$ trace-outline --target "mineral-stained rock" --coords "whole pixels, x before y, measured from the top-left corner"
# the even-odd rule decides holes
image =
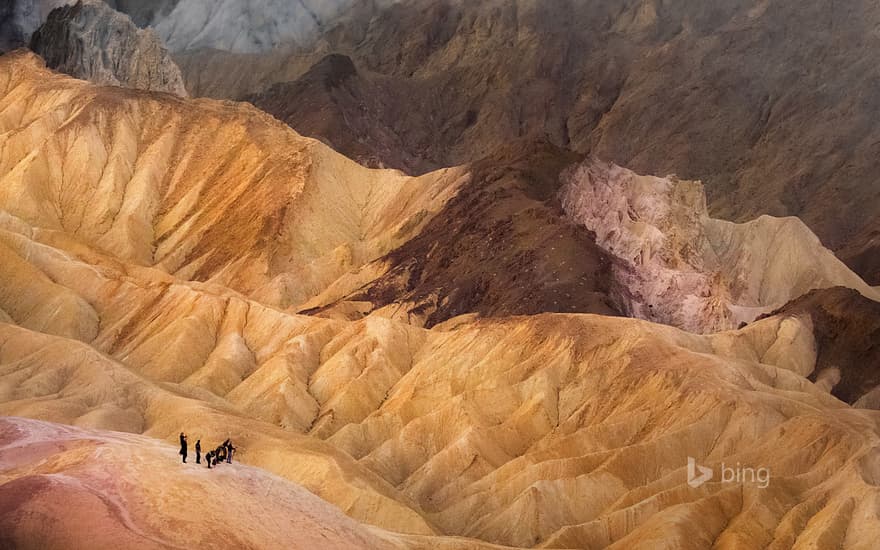
[[[700,332],[709,332],[734,328],[790,301],[813,289],[843,286],[855,289],[871,300],[880,300],[880,292],[869,286],[833,255],[799,219],[766,216],[741,224],[711,218],[707,210],[704,189],[700,182],[640,175],[615,165],[589,159],[563,174],[565,183],[560,192],[563,209],[572,220],[595,232],[598,244],[627,267],[616,273],[626,292],[623,309],[627,314]]]
[[[363,2],[326,31],[316,47],[308,51],[275,50],[257,55],[202,50],[175,53],[195,94],[216,97],[265,96],[259,104],[306,135],[327,140],[352,157],[374,158],[388,166],[420,171],[474,161],[487,156],[511,139],[548,137],[556,145],[596,156],[644,173],[699,179],[705,183],[711,213],[729,220],[745,221],[764,215],[800,217],[820,239],[871,284],[880,285],[880,243],[876,221],[880,213],[876,176],[880,171],[878,107],[880,5],[871,0],[856,0],[842,4],[821,0],[733,0],[710,2],[691,0],[520,0],[464,1],[410,0],[382,8],[381,2]],[[360,76],[341,90],[325,95],[319,81],[301,76],[330,52],[349,56]],[[360,142],[347,137],[370,128],[394,130],[405,150],[386,148],[387,139]],[[377,99],[367,90],[393,90],[387,98]],[[320,121],[305,104],[320,110]]]
[[[347,298],[356,302],[364,301],[402,318],[432,326],[464,313],[476,313],[486,316],[524,315],[545,312],[575,312],[614,315],[618,313],[612,264],[615,258],[598,246],[591,231],[570,222],[563,212],[558,193],[563,184],[559,174],[581,157],[544,142],[513,143],[503,150],[469,166],[470,179],[418,235],[383,259],[389,266],[386,273]]]
[[[574,306],[602,305],[601,281],[581,280],[628,258],[600,248],[605,243],[662,245],[645,250],[678,261],[702,256],[636,236],[661,234],[672,246],[705,224],[697,184],[659,178],[641,179],[620,169],[621,180],[578,177],[580,168],[609,169],[547,144],[518,147],[484,161],[415,178],[394,171],[366,169],[247,105],[100,86],[52,72],[33,53],[13,52],[0,58],[0,415],[31,418],[0,422],[0,546],[87,548],[106,546],[151,547],[350,547],[467,550],[491,547],[616,548],[873,548],[880,534],[877,412],[852,408],[835,396],[835,376],[823,375],[825,345],[839,327],[854,333],[854,349],[870,350],[872,331],[791,311],[734,330],[705,336],[644,320],[579,313],[538,313],[581,282],[593,296],[572,296]],[[744,282],[765,282],[772,298],[801,287],[802,278],[779,276],[777,266],[797,268],[812,259],[820,276],[827,266],[820,245],[784,223],[754,224],[750,238],[776,240],[764,229],[782,230],[780,260],[753,256],[739,229],[718,229],[705,239],[743,271]],[[370,311],[372,281],[399,282],[401,300],[421,299],[433,288],[455,289],[457,271],[466,285],[437,310],[439,323],[428,330],[393,313],[408,307],[396,299],[361,319],[296,314],[289,305],[334,295],[349,312]],[[236,465],[210,470],[180,463],[172,445],[182,430],[207,449],[230,437],[239,449]],[[687,480],[689,461],[714,469],[714,478],[698,485]],[[634,200],[626,181],[645,187],[644,204]],[[295,483],[342,510],[350,519],[308,496]],[[603,221],[598,243],[583,221]],[[528,316],[489,317],[511,313],[517,299]],[[740,478],[726,480],[722,468],[740,468]],[[613,219],[592,215],[593,200]],[[859,302],[832,296],[854,310]]]

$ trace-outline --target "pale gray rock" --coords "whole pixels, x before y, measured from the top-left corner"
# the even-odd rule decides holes
[[[266,51],[282,44],[310,45],[318,38],[322,30],[353,4],[355,0],[180,0],[167,16],[159,16],[151,23],[172,52],[200,49],[214,49],[240,53],[254,53]]]
[[[51,12],[46,21],[32,36],[30,49],[43,57],[49,67],[75,77],[99,84],[120,86],[145,90],[167,92],[182,96],[187,94],[180,71],[163,46],[158,36],[150,29],[140,30],[127,15],[117,12],[102,2],[90,1],[61,7]]]

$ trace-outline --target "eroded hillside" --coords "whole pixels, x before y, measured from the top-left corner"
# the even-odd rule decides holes
[[[878,127],[875,121],[878,39],[874,30],[880,21],[877,4],[864,0],[849,3],[749,0],[718,2],[635,0],[579,1],[494,0],[485,2],[416,0],[390,3],[370,1],[355,3],[326,29],[317,45],[306,48],[282,41],[273,49],[259,54],[190,49],[176,53],[191,92],[198,95],[249,99],[305,134],[325,139],[349,156],[384,165],[421,171],[479,160],[514,138],[549,138],[555,145],[594,155],[642,173],[705,181],[712,215],[743,222],[763,214],[799,217],[831,248],[873,285],[880,284],[877,220]],[[314,77],[327,53],[349,56],[355,69],[351,77],[328,90],[323,79]]]
[[[859,321],[875,302],[851,290],[851,306],[836,310],[812,297],[737,330],[702,335],[643,320],[583,313],[609,313],[637,268],[608,243],[653,244],[663,261],[700,258],[705,249],[683,252],[674,236],[721,234],[733,261],[718,264],[785,292],[800,293],[799,278],[777,278],[764,262],[742,262],[749,241],[699,210],[698,184],[642,176],[544,144],[516,145],[481,162],[411,178],[396,171],[365,169],[246,105],[95,86],[50,72],[32,55],[18,52],[0,61],[0,414],[74,426],[60,427],[28,420],[4,420],[0,433],[0,518],[14,544],[40,539],[70,547],[92,543],[77,518],[52,503],[61,498],[97,508],[92,518],[112,534],[146,547],[178,545],[181,520],[202,522],[192,537],[205,540],[207,529],[231,530],[256,547],[280,540],[307,547],[322,533],[330,545],[417,548],[547,547],[552,548],[707,548],[716,545],[779,548],[871,548],[880,533],[877,413],[837,399],[872,407],[878,389],[872,378],[860,375],[871,346],[856,338],[851,356],[833,352],[834,329]],[[217,473],[183,468],[171,446],[181,429],[209,443],[233,438],[243,465]],[[826,284],[866,285],[833,258],[803,226],[780,240],[794,251],[784,265],[834,265]],[[625,200],[630,185],[642,185],[656,201],[621,203],[615,225],[599,225],[565,197],[601,197],[601,180]],[[769,470],[769,483],[710,481],[696,487],[687,484],[688,456],[708,467],[737,464]],[[215,496],[240,502],[241,508],[208,507],[210,522],[185,504],[180,489],[195,499]],[[270,518],[296,518],[296,522],[251,524],[245,511],[274,503]],[[614,241],[605,229],[631,239],[636,222],[662,239]],[[39,509],[58,522],[57,530],[22,518]],[[481,292],[453,293],[458,271]],[[828,374],[829,352],[839,358],[839,378]],[[651,218],[651,204],[677,214]],[[760,241],[762,223],[746,232]]]

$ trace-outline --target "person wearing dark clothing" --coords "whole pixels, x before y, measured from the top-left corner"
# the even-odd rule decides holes
[[[197,440],[196,445],[195,443],[196,459],[196,464],[200,464],[201,462],[201,449],[200,440]]]
[[[225,461],[226,457],[226,451],[225,447],[221,445],[217,448],[216,452],[218,460],[221,462]]]
[[[212,468],[213,455],[213,451],[209,451],[205,456],[207,464],[208,469]]]
[[[187,437],[182,431],[179,435],[181,448],[179,453],[182,457],[182,462],[186,464],[187,452]]]
[[[227,446],[227,463],[231,464],[235,448],[230,442]]]

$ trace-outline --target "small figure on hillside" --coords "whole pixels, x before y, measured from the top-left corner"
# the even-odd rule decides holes
[[[200,464],[201,462],[201,449],[200,440],[197,440],[196,445],[195,443],[196,459],[196,464]]]
[[[232,461],[233,446],[231,443],[230,439],[226,439],[221,445],[227,463],[231,463]]]
[[[212,467],[213,455],[213,451],[209,451],[205,456],[205,457],[207,464],[208,469],[211,469]]]
[[[219,462],[224,462],[226,459],[226,451],[225,447],[221,445],[216,450],[216,455],[218,459]]]
[[[182,431],[179,436],[181,448],[179,453],[182,457],[182,462],[186,464],[187,452],[187,436]]]

